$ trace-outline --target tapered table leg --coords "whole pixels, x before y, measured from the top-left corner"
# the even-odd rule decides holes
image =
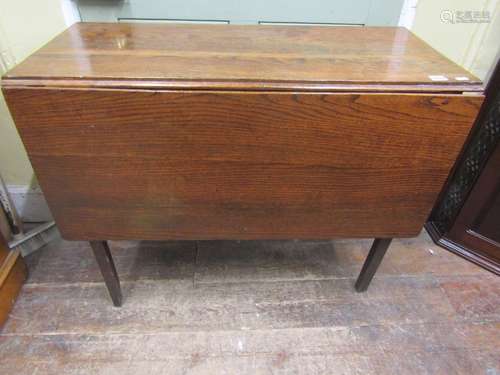
[[[118,307],[122,305],[122,296],[119,278],[111,255],[109,247],[106,241],[90,241],[91,246],[110,295],[114,305]]]
[[[393,238],[376,238],[373,243],[369,253],[365,261],[361,271],[355,284],[356,291],[361,292],[366,291],[384,256]]]

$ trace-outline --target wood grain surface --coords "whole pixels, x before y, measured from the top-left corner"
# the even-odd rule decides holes
[[[22,258],[19,250],[9,250],[7,242],[0,232],[0,332],[7,319],[17,297],[27,276],[27,271],[26,266]]]
[[[131,87],[269,90],[372,90],[441,91],[454,92],[483,90],[478,79],[440,54],[404,28],[384,27],[349,27],[197,25],[167,25],[131,23],[79,23],[71,27],[5,75],[4,85],[64,86],[97,87]],[[432,81],[432,75],[444,75],[448,81]],[[463,76],[467,81],[455,79]]]
[[[482,100],[481,96],[431,95],[347,94],[167,91],[24,89],[4,88],[4,93],[51,209],[65,238],[84,240],[115,239],[222,239],[374,237],[412,236],[418,233],[467,135]]]

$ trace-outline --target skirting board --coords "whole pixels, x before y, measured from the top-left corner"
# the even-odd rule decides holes
[[[18,214],[23,222],[45,222],[53,220],[52,216],[46,202],[42,192],[38,186],[34,188],[28,185],[25,186],[21,185],[8,185],[7,189],[13,204],[17,210]]]

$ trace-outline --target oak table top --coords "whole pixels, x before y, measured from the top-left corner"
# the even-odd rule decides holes
[[[129,87],[201,89],[284,90],[358,91],[362,90],[442,92],[482,91],[481,81],[440,54],[405,28],[383,27],[261,26],[152,24],[124,23],[77,23],[58,36],[4,76],[4,85],[31,85],[93,87]]]

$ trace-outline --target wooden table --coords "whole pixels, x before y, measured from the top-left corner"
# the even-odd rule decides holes
[[[3,91],[38,178],[64,239],[90,241],[115,305],[121,305],[120,286],[106,240],[143,239],[147,240],[272,239],[376,238],[356,284],[358,292],[366,289],[392,238],[418,235],[468,134],[483,99],[481,82],[402,28],[370,28],[203,25],[112,24],[75,24],[3,77]]]

